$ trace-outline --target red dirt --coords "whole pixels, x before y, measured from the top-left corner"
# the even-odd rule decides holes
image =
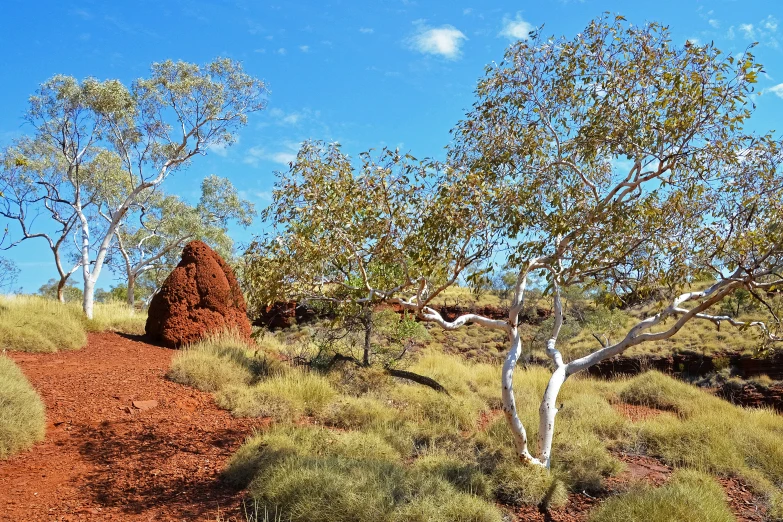
[[[0,520],[132,520],[215,520],[219,509],[225,515],[236,515],[242,496],[220,482],[219,475],[227,459],[253,430],[264,423],[259,419],[236,419],[214,405],[211,395],[166,380],[164,376],[174,352],[111,333],[90,334],[88,346],[79,351],[50,354],[10,353],[43,398],[47,409],[48,422],[46,439],[31,449],[0,463]],[[142,409],[153,405],[138,401],[156,401],[157,405],[146,410],[133,407],[134,400]]]
[[[663,414],[671,414],[671,412],[640,405],[621,403],[614,403],[612,405],[614,409],[632,422],[639,422],[653,418]]]
[[[167,346],[176,347],[201,340],[210,333],[232,328],[249,340],[252,327],[247,317],[245,301],[233,271],[217,253],[202,241],[192,241],[185,246],[181,261],[164,282],[160,290],[151,300],[145,329],[150,338]]]

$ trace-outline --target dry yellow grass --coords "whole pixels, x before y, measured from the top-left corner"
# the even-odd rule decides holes
[[[0,355],[0,460],[26,448],[38,441],[43,439],[45,430],[45,411],[43,403],[38,395],[21,371],[10,358]]]

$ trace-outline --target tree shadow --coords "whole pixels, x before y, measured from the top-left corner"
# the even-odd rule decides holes
[[[139,514],[152,510],[175,514],[177,518],[193,519],[205,516],[213,517],[218,510],[227,511],[239,510],[239,495],[237,490],[220,477],[225,459],[244,441],[248,431],[234,428],[217,429],[207,432],[198,430],[169,432],[164,421],[145,425],[129,420],[103,423],[97,427],[83,426],[74,435],[84,441],[79,447],[80,455],[99,468],[85,476],[86,488],[95,503],[107,508],[119,508],[125,513]]]

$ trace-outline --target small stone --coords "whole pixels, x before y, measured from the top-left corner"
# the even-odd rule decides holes
[[[143,401],[132,401],[132,406],[137,409],[142,410],[142,411],[154,408],[158,406],[158,402],[155,400],[147,400]]]

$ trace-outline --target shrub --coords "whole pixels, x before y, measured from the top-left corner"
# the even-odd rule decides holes
[[[692,470],[679,470],[673,474],[669,482],[658,488],[645,485],[609,499],[600,505],[590,516],[590,522],[622,522],[631,521],[662,522],[675,522],[687,520],[698,520],[704,522],[728,522],[736,520],[728,508],[722,487],[711,477],[700,472]]]
[[[22,450],[43,439],[45,431],[45,408],[39,396],[20,370],[10,358],[0,355],[0,459],[6,458],[12,454]]]

